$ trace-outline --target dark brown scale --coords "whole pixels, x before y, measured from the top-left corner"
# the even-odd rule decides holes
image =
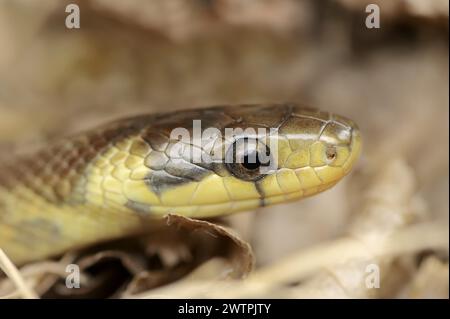
[[[97,154],[97,152],[93,149],[91,145],[87,144],[82,144],[84,145],[79,146],[77,152],[79,157],[86,158],[92,158],[96,156]]]
[[[148,129],[147,129],[143,132],[141,136],[142,136],[143,140],[147,142],[153,150],[161,152],[164,152],[168,145],[168,138],[158,133],[153,132],[149,127]]]
[[[241,122],[235,124],[239,124],[239,126],[244,126],[243,123],[253,127],[268,127],[274,128],[278,126],[286,116],[290,115],[290,109],[291,108],[287,107],[283,110],[286,112],[280,112],[280,114],[274,114],[273,105],[267,105],[266,107],[262,106],[248,106],[244,108],[237,108],[233,110],[228,111],[227,114],[234,118],[239,117],[245,118],[245,123]]]
[[[97,152],[101,150],[110,143],[106,140],[105,140],[103,136],[99,135],[95,134],[97,135],[92,136],[90,140],[90,144]]]

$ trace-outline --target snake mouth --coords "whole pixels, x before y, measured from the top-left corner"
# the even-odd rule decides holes
[[[353,167],[355,163],[359,157],[361,153],[362,145],[362,140],[359,128],[355,125],[352,130],[350,149],[351,152],[349,157],[346,162],[342,167],[344,171],[344,174],[347,175]]]
[[[210,217],[226,215],[238,212],[242,212],[254,210],[261,207],[270,206],[275,204],[291,202],[299,199],[311,196],[330,188],[339,181],[332,181],[334,182],[325,183],[318,186],[301,189],[295,191],[278,194],[273,194],[266,197],[258,197],[245,199],[233,200],[219,202],[200,205],[160,206],[150,206],[146,207],[138,206],[128,207],[148,217],[159,217],[171,214],[178,214],[189,217],[196,218],[208,218]]]

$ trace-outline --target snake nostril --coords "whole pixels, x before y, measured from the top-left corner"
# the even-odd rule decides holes
[[[336,159],[337,155],[337,151],[335,147],[333,146],[328,146],[326,149],[326,157],[328,162],[330,162]]]

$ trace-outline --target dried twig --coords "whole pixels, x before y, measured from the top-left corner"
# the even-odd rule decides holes
[[[0,247],[0,268],[12,281],[15,285],[21,296],[28,299],[35,299],[39,297],[25,282],[20,272],[12,262]],[[18,295],[12,294],[8,297],[15,297]]]

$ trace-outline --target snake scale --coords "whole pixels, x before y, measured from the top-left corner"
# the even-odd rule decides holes
[[[358,127],[350,120],[340,116],[288,103],[273,104],[220,106],[165,113],[135,116],[110,123],[55,142],[30,155],[12,158],[0,166],[0,246],[15,263],[22,264],[60,254],[68,250],[145,231],[155,220],[169,213],[196,218],[207,218],[298,199],[316,194],[333,186],[350,171],[360,154],[361,140]],[[172,132],[177,129],[194,134],[196,120],[204,130],[213,128],[211,135],[200,136],[200,144],[173,137]],[[235,129],[231,135],[226,133],[226,129]],[[252,154],[256,154],[255,161],[248,160]],[[258,159],[261,154],[265,155],[266,161]],[[260,169],[265,166],[270,167],[264,172]]]

